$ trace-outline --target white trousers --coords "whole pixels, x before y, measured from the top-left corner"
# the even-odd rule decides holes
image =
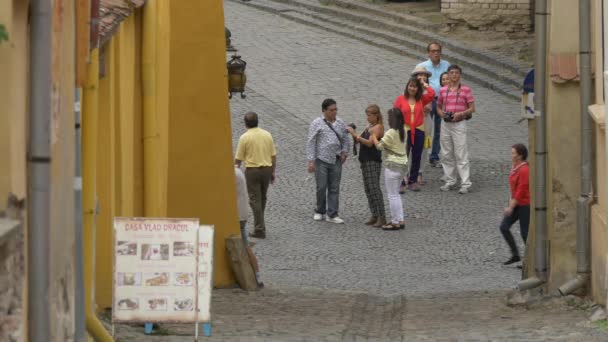
[[[385,184],[387,195],[389,202],[390,211],[391,217],[391,223],[398,224],[403,221],[404,217],[402,200],[399,191],[400,183],[403,178],[403,174],[399,172],[393,171],[387,168],[386,167],[384,172],[385,180]]]
[[[470,180],[470,168],[466,137],[467,130],[466,121],[461,121],[456,123],[442,122],[440,139],[441,151],[441,162],[443,167],[446,184],[452,186],[457,183],[456,172],[460,176],[462,188],[469,188],[472,184]]]

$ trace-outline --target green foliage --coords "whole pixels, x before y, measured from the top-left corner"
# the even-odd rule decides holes
[[[601,320],[594,322],[597,327],[601,330],[606,331],[608,332],[608,320],[604,319],[605,320]]]
[[[0,24],[0,43],[4,42],[2,41],[7,41],[9,40],[9,36],[7,31],[6,30],[5,26],[2,24]]]

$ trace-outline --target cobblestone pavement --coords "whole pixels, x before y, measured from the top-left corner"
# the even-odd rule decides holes
[[[234,145],[244,130],[241,116],[251,109],[260,114],[260,126],[272,132],[278,149],[277,183],[270,188],[267,215],[267,239],[256,241],[255,250],[258,256],[266,289],[249,293],[238,290],[215,290],[213,297],[213,335],[209,341],[535,341],[603,341],[608,337],[587,323],[585,311],[572,309],[558,301],[536,308],[510,308],[504,304],[506,289],[513,287],[520,277],[519,269],[500,265],[508,256],[508,251],[498,231],[501,210],[508,200],[507,179],[511,144],[527,140],[525,126],[517,123],[518,104],[471,83],[476,97],[477,113],[470,123],[469,142],[472,158],[472,193],[465,195],[440,192],[439,169],[428,169],[424,191],[404,194],[407,227],[403,231],[387,232],[370,228],[361,223],[369,216],[358,161],[348,160],[342,178],[340,215],[347,221],[343,226],[313,221],[314,180],[306,171],[304,144],[309,122],[320,114],[320,103],[326,96],[337,99],[341,119],[363,128],[365,120],[364,109],[369,103],[377,103],[386,111],[403,86],[416,62],[359,42],[290,22],[278,17],[231,2],[225,2],[226,21],[239,52],[248,63],[248,87],[246,100],[235,97],[231,102]],[[143,327],[119,325],[116,330],[119,341],[190,341],[194,326],[163,325],[168,336],[143,336]]]
[[[213,335],[200,341],[415,341],[569,341],[599,342],[608,340],[608,334],[594,327],[586,318],[589,312],[584,303],[576,302],[572,305],[561,299],[551,299],[526,307],[507,307],[504,302],[504,291],[476,292],[462,292],[458,294],[436,294],[432,296],[376,296],[361,292],[309,289],[283,290],[265,290],[249,293],[239,290],[215,290],[213,301]],[[191,341],[195,326],[170,324],[164,325],[160,335],[144,336],[142,326],[117,325],[116,329],[117,341],[163,341],[168,342]]]
[[[370,103],[378,103],[385,112],[400,93],[416,61],[345,38],[299,24],[232,2],[225,2],[226,22],[232,33],[233,43],[248,63],[248,98],[231,100],[234,144],[243,132],[242,115],[250,109],[260,114],[260,126],[269,130],[275,138],[278,151],[277,183],[270,188],[267,215],[267,239],[258,241],[256,252],[260,259],[264,281],[272,287],[310,287],[367,291],[380,295],[413,294],[470,290],[500,289],[514,285],[521,273],[516,268],[500,266],[508,257],[508,251],[498,231],[501,210],[508,200],[507,180],[511,143],[527,141],[525,124],[518,125],[518,103],[471,83],[476,97],[477,114],[470,122],[469,145],[472,158],[472,192],[467,195],[439,192],[440,169],[428,169],[424,191],[404,194],[407,229],[396,232],[385,232],[369,228],[362,224],[369,216],[358,161],[352,159],[347,162],[342,179],[340,213],[346,224],[317,223],[312,220],[314,204],[314,179],[307,173],[304,146],[309,122],[321,114],[320,104],[325,97],[333,97],[338,103],[338,115],[346,122],[355,122],[359,128],[365,124],[364,108]]]

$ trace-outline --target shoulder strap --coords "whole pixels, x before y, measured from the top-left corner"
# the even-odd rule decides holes
[[[341,138],[340,136],[330,123],[324,118],[323,120],[332,131],[334,132],[338,139],[340,143],[341,148],[343,147],[343,143]]]

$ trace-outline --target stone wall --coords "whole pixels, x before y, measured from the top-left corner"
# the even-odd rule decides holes
[[[22,315],[23,291],[25,274],[23,236],[20,222],[4,219],[0,219],[0,341],[14,342],[21,341],[22,327]]]
[[[493,30],[503,32],[511,32],[530,31],[533,27],[533,1],[529,0],[441,0],[441,13],[445,15],[452,20],[465,22],[469,26],[481,30]]]

